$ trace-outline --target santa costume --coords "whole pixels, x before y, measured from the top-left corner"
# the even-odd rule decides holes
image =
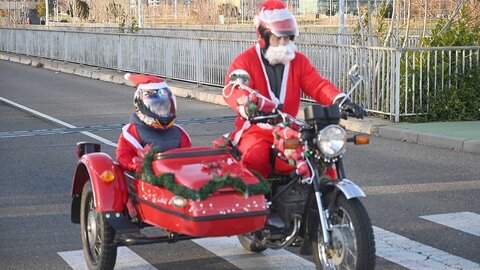
[[[135,111],[132,116],[129,124],[125,125],[119,138],[116,153],[118,162],[125,170],[132,171],[141,171],[141,167],[143,155],[152,148],[158,148],[161,152],[176,148],[191,147],[191,142],[190,138],[184,129],[179,126],[174,124],[176,117],[176,104],[175,97],[171,92],[166,83],[160,78],[148,75],[136,75],[126,74],[125,79],[131,81],[137,89],[134,96]]]

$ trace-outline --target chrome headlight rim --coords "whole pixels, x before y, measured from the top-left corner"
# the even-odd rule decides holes
[[[334,158],[344,153],[345,152],[345,148],[347,141],[347,134],[345,130],[338,125],[334,124],[327,126],[320,131],[317,135],[317,146],[320,151],[324,155],[328,158]]]

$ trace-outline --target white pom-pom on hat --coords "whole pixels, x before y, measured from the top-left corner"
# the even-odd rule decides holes
[[[131,73],[127,73],[124,75],[124,79],[126,80],[130,80],[129,79],[131,75]]]

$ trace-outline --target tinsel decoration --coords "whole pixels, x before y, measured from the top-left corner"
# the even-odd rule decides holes
[[[198,191],[178,184],[175,181],[175,175],[171,173],[164,173],[159,175],[155,175],[152,169],[152,164],[155,154],[160,153],[159,149],[153,149],[144,156],[142,166],[143,180],[152,185],[157,186],[162,186],[176,195],[193,200],[204,200],[214,192],[226,186],[231,186],[236,190],[246,196],[260,194],[265,194],[270,192],[270,185],[262,176],[257,173],[253,172],[259,180],[260,183],[248,185],[239,177],[230,177],[228,173],[223,176],[213,176],[212,179],[203,186]]]

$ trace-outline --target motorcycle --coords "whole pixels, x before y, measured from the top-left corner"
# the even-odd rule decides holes
[[[286,159],[289,155],[284,152],[295,150],[302,146],[302,154],[311,172],[308,178],[303,177],[294,172],[289,174],[273,172],[268,181],[271,185],[271,193],[266,196],[270,211],[265,227],[258,231],[237,236],[244,249],[253,252],[261,252],[267,249],[282,249],[297,242],[301,242],[300,254],[313,256],[318,269],[375,269],[375,247],[373,229],[367,212],[359,198],[365,197],[364,192],[352,181],[347,178],[343,161],[346,143],[365,144],[369,142],[368,135],[360,134],[347,138],[347,133],[339,124],[341,118],[346,119],[350,114],[341,110],[338,105],[325,106],[319,105],[309,105],[304,110],[304,122],[280,111],[272,114],[253,117],[249,121],[256,123],[260,122],[274,124],[283,123],[278,133],[285,134],[289,132],[294,135],[282,137],[274,133],[279,139],[274,141],[277,159]],[[249,76],[245,71],[237,70],[232,73],[230,81],[235,81],[242,88],[252,92],[248,87]],[[354,66],[348,74],[353,86],[347,94],[348,97],[363,79],[358,72],[358,66]]]
[[[280,137],[275,142],[275,148],[278,159],[285,159],[302,150],[301,161],[308,165],[309,177],[285,169],[272,172],[271,177],[265,179],[245,168],[240,161],[240,154],[232,144],[210,147],[195,147],[169,150],[161,153],[155,148],[144,157],[142,174],[125,171],[108,154],[100,152],[100,144],[79,141],[76,148],[78,160],[73,179],[72,190],[71,221],[80,225],[82,244],[88,269],[113,269],[116,261],[117,247],[162,242],[172,243],[193,238],[219,236],[237,236],[244,249],[253,252],[261,252],[267,249],[280,249],[295,244],[301,244],[301,254],[313,254],[318,269],[373,269],[375,264],[375,248],[372,226],[367,212],[359,199],[365,196],[361,188],[347,178],[342,160],[347,142],[358,144],[368,143],[368,136],[356,135],[348,138],[344,129],[338,125],[341,117],[346,118],[347,114],[342,112],[337,105],[328,106],[310,105],[304,109],[304,122],[278,110],[270,115],[261,115],[251,118],[252,122],[267,122],[286,130],[286,122],[293,137]],[[234,73],[236,82],[248,89],[248,76],[240,71]],[[143,229],[152,226],[163,229],[160,235],[144,234]]]

